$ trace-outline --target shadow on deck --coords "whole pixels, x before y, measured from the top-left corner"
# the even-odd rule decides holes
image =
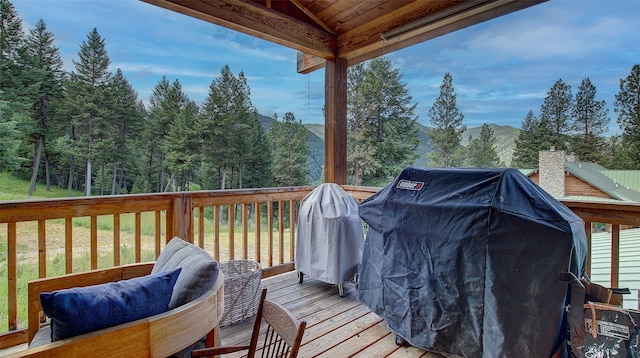
[[[395,335],[387,326],[384,320],[369,310],[367,306],[358,301],[355,287],[348,283],[344,283],[344,297],[339,296],[337,286],[306,277],[302,285],[298,283],[297,270],[262,280],[262,286],[268,289],[268,299],[280,303],[292,312],[296,318],[308,321],[299,357],[421,357],[438,358],[442,356],[413,347],[400,347],[395,344]],[[239,323],[221,328],[222,345],[248,344],[250,338],[253,321],[253,317]],[[225,357],[241,357],[241,355],[225,355]]]

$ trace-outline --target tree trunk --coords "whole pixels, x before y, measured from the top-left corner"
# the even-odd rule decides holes
[[[223,190],[225,189],[226,181],[227,170],[226,169],[222,169],[221,184],[221,189]]]
[[[43,150],[45,165],[45,175],[46,191],[49,192],[50,190],[50,175],[49,160],[48,151],[46,147],[46,140],[43,140]]]
[[[111,195],[113,195],[116,193],[117,177],[117,163],[115,160],[113,164],[113,169],[112,184]]]
[[[34,151],[34,158],[32,172],[30,187],[28,192],[28,196],[31,197],[36,189],[36,182],[39,169],[40,161],[42,153],[43,145],[44,140],[42,136],[40,136],[38,142],[35,146]]]
[[[171,185],[172,187],[172,191],[175,191],[175,185],[172,186],[172,183],[174,183],[174,178],[175,174],[173,174],[169,179],[166,186],[162,191],[163,192],[167,192],[167,191]]]
[[[105,166],[104,161],[101,161],[101,167],[100,165],[101,171],[101,176],[100,185],[101,183],[100,194],[101,196],[104,195],[104,190],[105,174]]]
[[[146,192],[148,193],[150,192],[152,175],[153,157],[153,150],[152,150],[149,157],[148,169],[147,178],[147,185]]]
[[[239,188],[242,189],[243,187],[242,176],[243,170],[243,166],[241,162],[239,164],[239,174],[238,172],[239,180]]]
[[[160,181],[159,186],[161,192],[164,185],[165,169],[163,162],[161,165]],[[170,183],[167,183],[167,187],[168,185]]]
[[[125,169],[125,164],[124,160],[121,161],[120,172],[118,188],[118,194],[121,194],[124,187],[126,193],[129,190],[126,190],[126,186]]]
[[[92,167],[91,160],[87,159],[86,169],[85,182],[85,196],[90,196],[91,194],[91,177]]]
[[[50,190],[50,172],[48,156],[46,153],[46,149],[45,151],[45,175],[46,187],[46,191],[49,192]]]
[[[67,196],[71,197],[72,195],[72,189],[74,170],[75,162],[75,158],[72,154],[70,161],[70,168],[68,182],[68,194]]]

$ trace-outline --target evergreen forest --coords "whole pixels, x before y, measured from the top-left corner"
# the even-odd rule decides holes
[[[54,37],[42,19],[28,32],[10,0],[0,0],[0,171],[30,181],[29,196],[33,195],[37,183],[73,190],[81,190],[86,195],[101,195],[304,185],[322,182],[321,171],[323,156],[322,128],[306,125],[291,112],[267,117],[258,113],[251,101],[250,84],[242,71],[236,73],[226,64],[212,80],[205,100],[199,104],[189,98],[178,79],[160,78],[147,102],[143,102],[120,68],[113,70],[105,42],[95,27],[79,46],[71,71],[65,71]],[[427,113],[419,113],[430,121],[428,128],[417,123],[416,104],[402,80],[402,74],[387,57],[383,57],[349,67],[347,82],[347,154],[348,185],[384,186],[407,165],[443,167],[499,167],[536,168],[538,151],[553,147],[576,153],[581,160],[598,163],[610,169],[640,169],[640,65],[634,65],[628,76],[620,80],[620,92],[615,96],[614,113],[608,113],[606,103],[598,98],[595,85],[586,77],[573,93],[570,85],[559,79],[550,87],[537,115],[532,109],[523,109],[522,125],[507,158],[501,151],[495,125],[485,124],[478,128],[466,128],[464,112],[459,111],[452,74],[445,72],[439,93]],[[621,135],[605,136],[612,119],[620,126]]]

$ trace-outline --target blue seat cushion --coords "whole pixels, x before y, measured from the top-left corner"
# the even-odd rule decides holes
[[[97,285],[40,293],[40,300],[43,311],[51,320],[51,342],[68,338],[155,315],[167,311],[174,286],[180,274],[181,268],[140,277]]]

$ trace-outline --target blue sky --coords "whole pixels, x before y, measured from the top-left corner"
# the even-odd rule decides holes
[[[611,120],[610,134],[620,132],[613,107],[620,79],[628,76],[633,65],[640,63],[640,0],[552,0],[388,55],[395,67],[399,69],[416,106],[416,114],[420,123],[429,125],[428,112],[438,94],[445,71],[452,74],[458,107],[465,116],[464,122],[469,128],[488,123],[518,127],[530,109],[537,115],[548,90],[560,78],[571,86],[574,96],[583,78],[589,77],[598,90],[598,100],[606,100]],[[170,11],[136,0],[12,0],[27,32],[41,17],[55,37],[67,71],[73,70],[79,47],[95,26],[105,40],[113,71],[121,69],[144,102],[164,74],[171,82],[178,79],[189,98],[200,104],[207,95],[209,85],[227,63],[234,74],[244,71],[251,89],[251,101],[261,114],[271,116],[276,112],[281,119],[289,111],[305,123],[323,123],[324,69],[304,76],[296,72],[296,51]]]

